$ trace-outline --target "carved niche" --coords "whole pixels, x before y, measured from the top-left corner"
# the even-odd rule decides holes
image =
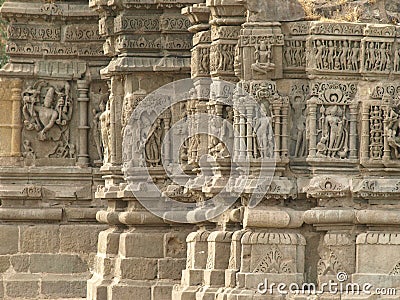
[[[27,158],[66,158],[75,159],[76,151],[76,146],[71,142],[70,131],[70,123],[74,108],[74,100],[71,93],[71,84],[67,82],[56,84],[52,84],[45,81],[39,81],[27,87],[22,93],[23,136],[23,156]]]
[[[289,106],[289,98],[279,94],[275,82],[267,80],[262,81],[242,82],[238,83],[238,87],[251,96],[261,106],[261,111],[252,107],[245,107],[240,103],[243,103],[242,98],[246,95],[234,95],[233,101],[235,113],[234,122],[234,126],[237,126],[240,136],[234,137],[237,141],[237,145],[235,153],[237,157],[262,158],[275,157],[278,161],[286,159],[288,155],[288,122],[287,122]],[[254,138],[250,138],[251,134],[247,131],[254,131]],[[271,123],[272,131],[268,128]],[[246,126],[239,126],[244,123]]]
[[[92,83],[91,86],[90,98],[91,100],[91,117],[90,144],[94,146],[95,149],[92,150],[90,155],[93,159],[95,164],[101,165],[103,161],[104,148],[102,138],[101,116],[102,116],[106,109],[109,96],[108,87],[103,83]]]
[[[245,24],[242,30],[241,30],[238,42],[238,48],[235,54],[240,60],[235,64],[243,66],[240,72],[242,73],[240,77],[245,80],[258,79],[280,78],[282,75],[282,50],[284,43],[283,35],[280,27],[270,24],[268,30],[269,34],[265,34],[265,28],[254,24]]]
[[[300,82],[300,81],[293,84],[290,91],[289,95],[290,107],[290,117],[289,119],[290,123],[289,127],[290,133],[289,150],[291,157],[299,158],[303,158],[307,156],[308,152],[308,143],[309,135],[307,132],[307,100],[309,93],[309,84],[306,82]]]
[[[353,99],[356,92],[356,83],[326,82],[317,82],[313,84],[311,91],[311,97],[307,102],[308,116],[309,114],[308,130],[310,135],[308,159],[313,159],[353,159],[357,158],[357,130],[356,125],[357,107],[358,103]]]

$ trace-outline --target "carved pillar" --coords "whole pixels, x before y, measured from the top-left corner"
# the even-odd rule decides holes
[[[281,142],[281,132],[280,107],[280,103],[273,103],[272,107],[274,119],[274,126],[275,146],[274,150],[275,154],[275,158],[278,159],[280,158]]]
[[[317,130],[316,126],[317,110],[317,103],[315,98],[313,97],[307,101],[308,116],[308,120],[307,125],[309,128],[310,139],[309,144],[309,152],[308,157],[311,158],[317,157],[316,156]]]
[[[0,117],[0,138],[3,142],[0,146],[0,164],[11,165],[18,162],[12,160],[11,156],[17,158],[21,156],[21,130],[22,126],[21,113],[21,105],[22,99],[21,95],[22,87],[22,81],[18,79],[14,79],[12,80],[6,80],[0,81],[0,110],[8,113],[3,113]]]
[[[358,155],[357,150],[357,124],[358,108],[358,104],[359,103],[355,102],[349,106],[350,108],[350,128],[349,139],[350,139],[349,146],[349,159],[357,159]]]
[[[91,282],[89,289],[94,290],[106,286],[108,299],[123,299],[131,297],[146,300],[170,299],[173,285],[177,283],[184,265],[186,251],[184,240],[189,232],[183,224],[171,225],[142,206],[139,200],[162,206],[167,199],[163,198],[162,189],[169,187],[169,179],[159,160],[163,159],[167,166],[172,161],[170,141],[156,140],[180,119],[169,111],[177,107],[169,108],[161,114],[155,106],[161,103],[171,103],[171,97],[180,95],[155,95],[151,107],[140,112],[138,117],[134,121],[136,126],[140,126],[144,114],[156,115],[155,124],[149,124],[150,128],[155,128],[151,135],[141,140],[132,135],[138,133],[127,129],[123,132],[132,136],[125,139],[133,153],[128,153],[126,173],[132,166],[132,173],[126,176],[129,180],[129,186],[121,177],[122,163],[122,115],[128,121],[132,113],[146,96],[166,84],[190,76],[190,49],[192,45],[192,34],[187,30],[191,22],[179,12],[184,5],[191,5],[190,1],[183,4],[179,1],[174,3],[157,2],[132,4],[127,1],[92,1],[91,6],[95,8],[101,17],[99,22],[100,30],[106,37],[104,52],[113,58],[111,63],[102,71],[103,75],[111,80],[111,92],[109,97],[111,134],[110,139],[110,164],[104,165],[102,169],[106,182],[101,198],[108,201],[108,209],[98,214],[98,220],[113,226],[112,220],[122,229],[118,240],[112,244],[119,251],[114,257],[115,267],[112,271],[115,280],[98,284],[95,280]],[[106,272],[102,270],[101,257],[111,257],[99,251],[97,256],[100,263],[94,264],[99,271],[92,278],[104,276]],[[162,183],[162,187],[147,186],[148,179],[144,174],[148,171],[157,184]],[[195,112],[196,106],[187,105],[190,113]],[[113,202],[118,203],[119,209],[115,209]],[[206,67],[208,62],[204,61],[201,67]],[[129,103],[130,99],[135,99],[135,104]],[[192,155],[197,157],[197,152],[193,150]],[[101,300],[92,296],[90,300]],[[148,189],[143,194],[141,188]],[[109,217],[101,218],[102,214]]]
[[[88,134],[90,128],[88,122],[88,108],[89,98],[88,94],[89,88],[89,83],[85,80],[77,80],[78,92],[78,99],[77,99],[79,107],[79,143],[78,164],[86,167],[89,163],[88,144]]]
[[[361,133],[360,148],[360,152],[361,160],[368,160],[370,156],[369,154],[370,134],[369,122],[370,104],[368,103],[363,102],[362,105],[362,118]]]
[[[215,298],[218,293],[220,287],[224,286],[225,282],[225,270],[229,267],[230,249],[232,237],[233,232],[221,231],[213,231],[208,237],[208,254],[206,268],[204,271],[204,279],[203,285],[196,294],[196,300],[203,300]]]
[[[240,160],[244,160],[246,156],[246,129],[245,110],[245,106],[241,105],[238,106],[237,109],[239,116],[239,154],[238,159]]]
[[[175,287],[172,293],[172,299],[176,300],[195,299],[197,290],[199,289],[199,285],[203,284],[204,273],[207,265],[208,249],[208,244],[207,242],[210,232],[201,228],[200,230],[193,232],[188,235],[186,240],[187,244],[187,253],[186,268],[182,272],[181,284]]]
[[[319,231],[326,232],[321,238],[318,248],[319,260],[317,264],[318,284],[320,289],[326,290],[326,285],[330,282],[342,283],[344,286],[352,281],[352,275],[355,271],[356,263],[356,251],[355,242],[357,233],[354,224],[355,211],[351,209],[343,210],[338,208],[329,207],[307,210],[304,215],[304,222],[311,224]]]
[[[11,93],[12,108],[11,112],[12,118],[11,123],[12,127],[11,138],[11,147],[10,156],[21,156],[20,144],[21,146],[21,114],[20,109],[21,101],[22,81],[17,79],[12,81],[11,88]],[[0,99],[4,101],[6,99]]]
[[[247,156],[250,160],[253,156],[253,129],[251,125],[253,120],[253,106],[247,106],[245,107],[246,111],[247,131],[247,152]]]
[[[110,118],[110,129],[112,134],[110,136],[110,152],[111,150],[110,159],[110,163],[113,165],[120,165],[122,162],[122,139],[121,132],[122,128],[120,120],[122,112],[122,103],[124,90],[123,87],[123,80],[121,76],[111,76],[110,99],[109,97],[111,111]]]
[[[212,41],[210,51],[210,73],[213,78],[217,78],[229,81],[237,81],[234,70],[234,66],[235,48],[240,30],[240,26],[244,21],[244,8],[242,4],[231,0],[227,1],[215,0],[207,0],[207,6],[210,8],[212,17],[210,20],[211,30],[211,37]]]
[[[281,110],[282,116],[282,131],[281,136],[282,134],[281,154],[282,159],[287,159],[288,157],[288,141],[289,137],[288,130],[288,112],[289,108],[288,104],[290,103],[284,103],[282,106]],[[302,142],[305,143],[305,141]]]

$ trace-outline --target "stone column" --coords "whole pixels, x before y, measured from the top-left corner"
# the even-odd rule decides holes
[[[17,158],[21,156],[21,130],[22,126],[21,113],[21,105],[22,99],[21,95],[22,87],[22,81],[18,79],[11,80],[4,80],[0,81],[0,110],[7,113],[0,114],[0,137],[3,142],[0,146],[0,164],[5,165],[12,165],[18,162],[11,157]],[[10,141],[7,143],[4,141]]]
[[[189,232],[186,226],[177,224],[172,225],[148,211],[142,206],[137,197],[141,200],[162,205],[164,200],[161,191],[147,186],[148,190],[144,194],[140,188],[134,189],[125,182],[122,176],[122,154],[121,115],[128,119],[138,103],[128,103],[136,91],[151,93],[160,87],[175,80],[186,78],[190,75],[190,66],[189,51],[191,46],[192,34],[187,31],[190,24],[186,17],[180,14],[182,3],[160,3],[129,5],[124,1],[92,1],[91,6],[95,8],[101,17],[99,24],[102,34],[107,37],[104,46],[105,53],[113,58],[112,62],[102,71],[103,75],[111,80],[111,91],[109,99],[111,129],[110,154],[110,163],[103,166],[102,171],[106,181],[105,188],[101,187],[98,196],[108,202],[108,209],[97,214],[98,221],[106,223],[111,227],[109,231],[118,236],[109,243],[117,253],[98,251],[93,278],[89,281],[88,300],[103,299],[92,291],[106,290],[106,299],[113,300],[127,299],[132,297],[145,300],[171,299],[173,285],[177,283],[184,265],[186,250],[184,243],[186,237]],[[143,175],[148,164],[152,178],[158,182],[167,182],[168,178],[162,166],[145,158],[141,157],[131,163],[135,166],[129,178],[132,185],[146,184],[148,178]],[[177,119],[169,112],[163,112],[158,118],[163,120],[163,131],[167,131]],[[166,165],[171,162],[170,152],[171,146],[168,141],[162,145],[157,145],[157,152],[163,149]],[[113,261],[113,266],[111,270],[104,268],[104,257]],[[107,239],[109,234],[105,231],[98,239]],[[168,102],[174,94],[165,96]],[[149,108],[147,113],[155,113]],[[132,140],[132,148],[137,146]],[[112,281],[107,280],[112,277]]]
[[[369,154],[370,136],[369,120],[370,116],[369,117],[370,111],[370,104],[368,103],[362,103],[362,118],[361,131],[360,148],[360,152],[361,160],[364,161],[368,160],[370,156]]]
[[[225,286],[225,270],[228,269],[229,264],[231,241],[233,232],[223,231],[213,231],[208,237],[208,256],[207,260],[206,269],[204,272],[203,286],[196,294],[196,300],[215,299],[218,292],[219,288]]]
[[[356,262],[355,241],[357,232],[354,226],[355,218],[355,211],[352,209],[343,209],[326,207],[305,211],[304,218],[305,223],[312,224],[319,231],[326,232],[321,240],[318,248],[319,260],[317,264],[318,282],[319,288],[325,284],[325,291],[327,282],[343,283],[343,285],[352,282],[351,276],[355,271]],[[342,281],[338,278],[341,273],[345,273],[346,279]]]
[[[281,158],[284,159],[288,159],[288,141],[289,137],[288,130],[288,117],[289,103],[284,103],[282,106],[281,110],[282,116],[282,129],[281,136],[282,134],[281,154]],[[302,142],[305,143],[305,141]]]
[[[317,110],[317,104],[315,99],[313,98],[312,98],[307,101],[308,117],[308,123],[309,128],[308,128],[310,135],[309,148],[309,152],[308,157],[311,158],[317,157],[316,156],[317,132],[316,124]]]
[[[350,124],[349,129],[350,127],[349,140],[350,138],[349,146],[350,156],[349,154],[349,159],[357,159],[358,155],[357,154],[357,149],[356,145],[357,141],[357,125],[358,107],[358,103],[356,102],[357,103],[352,103],[350,106]]]
[[[78,165],[85,166],[89,165],[88,142],[88,134],[90,128],[88,122],[88,110],[89,96],[88,98],[89,85],[86,80],[77,80],[78,90],[79,95],[77,100],[79,107],[79,144]]]
[[[272,106],[273,113],[275,121],[274,122],[274,126],[275,146],[274,150],[275,154],[275,158],[278,159],[280,158],[281,142],[281,132],[280,107],[280,103],[274,103]]]
[[[252,125],[253,115],[253,106],[250,106],[250,105],[246,107],[246,111],[247,127],[247,151],[247,155],[248,159],[251,159],[253,156],[253,134],[254,128],[250,125]]]
[[[244,106],[240,104],[238,108],[237,108],[239,116],[239,156],[239,160],[241,160],[245,159],[247,153],[246,152],[246,126],[245,113],[246,111]]]
[[[187,244],[187,251],[186,268],[182,272],[181,284],[175,287],[172,293],[172,299],[175,300],[196,299],[196,293],[200,285],[202,285],[207,262],[208,252],[208,244],[207,242],[210,232],[204,229],[200,229],[197,231],[193,232],[188,235],[186,240]]]

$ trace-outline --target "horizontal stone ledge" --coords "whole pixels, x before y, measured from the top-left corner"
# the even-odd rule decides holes
[[[303,217],[304,211],[298,211],[287,209],[289,210],[278,209],[275,207],[267,207],[263,208],[253,208],[255,209],[246,208],[244,214],[244,219],[243,224],[244,228],[252,227],[267,228],[297,228],[302,226],[303,222]]]
[[[1,13],[7,15],[11,15],[15,14],[22,15],[37,15],[57,17],[90,17],[92,18],[97,17],[97,14],[91,10],[84,4],[69,4],[61,3],[53,4],[52,8],[49,3],[46,7],[46,5],[42,3],[33,3],[29,1],[18,3],[6,2],[1,9]],[[57,9],[57,11],[53,13],[52,10]]]
[[[70,207],[68,208],[64,208],[66,217],[68,221],[74,221],[74,220],[78,221],[85,220],[96,221],[96,213],[103,208],[100,207],[96,208],[75,207]]]
[[[352,209],[313,209],[311,210],[307,210],[304,214],[304,222],[308,224],[314,224],[312,225],[321,224],[354,224],[356,211]]]
[[[400,210],[361,210],[356,212],[356,219],[359,224],[380,225],[399,225],[400,223]]]
[[[37,220],[60,221],[62,220],[62,208],[17,208],[19,209],[13,208],[0,208],[0,220],[12,221],[33,221]]]

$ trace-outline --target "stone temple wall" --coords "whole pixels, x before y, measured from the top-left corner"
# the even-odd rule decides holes
[[[379,295],[376,288],[395,288],[400,295],[400,229],[399,191],[400,179],[400,27],[393,23],[397,10],[392,1],[355,1],[362,9],[380,12],[369,19],[363,14],[362,23],[320,18],[307,12],[307,1],[215,0],[124,0],[36,1],[8,0],[1,9],[1,15],[9,21],[7,51],[11,61],[0,70],[0,235],[4,241],[0,246],[1,291],[3,299],[84,298],[91,300],[165,300],[324,299],[399,299],[399,296]],[[363,292],[359,295],[330,293],[326,286],[331,283],[371,284],[373,296]],[[320,295],[278,294],[278,283],[295,284],[312,283],[324,292]],[[182,144],[166,133],[183,121],[179,134]],[[147,124],[149,135],[143,136],[140,128],[155,114],[155,124]],[[261,294],[260,285],[267,279],[276,286]],[[231,199],[233,205],[220,213],[220,206]],[[191,83],[182,88],[176,81],[187,78]],[[326,17],[333,18],[326,5],[321,9]],[[212,135],[198,133],[203,124]],[[199,117],[202,113],[210,115],[203,123]],[[157,107],[172,104],[160,112]],[[182,183],[185,174],[191,178]]]
[[[106,228],[95,221],[96,212],[105,205],[102,201],[94,198],[94,193],[98,185],[104,182],[99,171],[102,159],[99,119],[101,108],[108,97],[108,83],[100,77],[99,70],[108,64],[109,59],[103,55],[103,40],[98,31],[98,16],[90,10],[86,1],[65,1],[61,3],[31,1],[6,1],[1,10],[2,17],[8,21],[8,39],[6,51],[10,59],[0,72],[0,195],[1,200],[0,217],[0,258],[1,272],[0,299],[78,298],[86,296],[86,285],[93,263],[98,233]]]

